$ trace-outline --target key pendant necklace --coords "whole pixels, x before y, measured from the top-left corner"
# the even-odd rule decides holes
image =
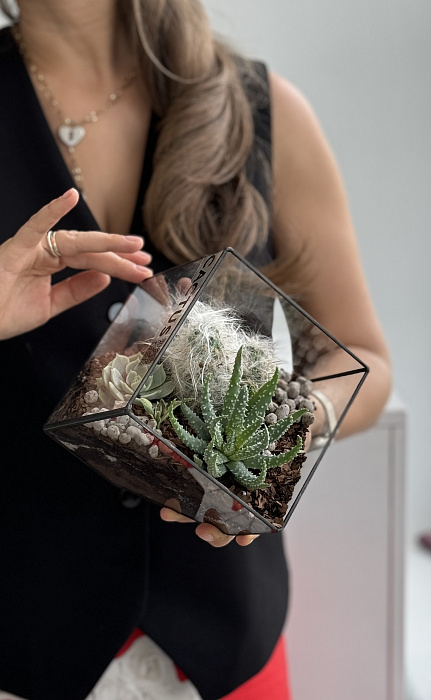
[[[65,115],[47,83],[44,75],[30,57],[26,45],[18,28],[14,26],[13,31],[14,39],[23,58],[35,80],[41,92],[55,110],[61,122],[56,133],[61,144],[66,147],[69,157],[72,175],[76,185],[84,197],[85,195],[82,171],[76,158],[75,149],[79,145],[86,135],[86,126],[98,122],[100,117],[113,107],[136,79],[137,73],[135,69],[128,72],[121,86],[117,91],[110,94],[100,109],[94,110],[78,121],[74,121]]]

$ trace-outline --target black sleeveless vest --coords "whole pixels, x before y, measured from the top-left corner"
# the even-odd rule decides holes
[[[0,343],[1,392],[0,521],[0,688],[33,700],[83,700],[130,633],[138,625],[159,644],[196,685],[204,700],[217,700],[259,671],[268,659],[283,627],[287,602],[287,577],[281,535],[264,535],[246,549],[234,544],[215,550],[195,536],[193,525],[166,524],[160,520],[158,507],[146,502],[132,502],[121,492],[43,434],[42,425],[108,326],[108,312],[112,304],[124,301],[132,287],[115,279],[104,293],[58,317],[31,333]],[[45,120],[38,101],[8,29],[0,31],[0,243],[10,237],[36,210],[74,185]],[[151,163],[157,136],[155,117],[150,128],[140,191],[131,233],[145,235],[140,207],[151,175]],[[99,228],[83,200],[61,222],[60,227],[86,230]],[[268,100],[263,100],[255,109],[256,136],[270,157],[270,114]],[[147,242],[146,247],[154,256],[152,265],[157,273],[171,264]],[[251,168],[253,181],[267,198],[257,167]],[[267,75],[261,66],[264,85]],[[268,262],[257,256],[254,262]]]

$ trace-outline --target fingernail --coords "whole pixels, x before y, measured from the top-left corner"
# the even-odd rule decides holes
[[[65,199],[69,198],[72,194],[77,192],[77,190],[75,188],[71,188],[63,194],[60,198]]]
[[[199,537],[207,542],[212,543],[214,540],[214,536],[209,533],[204,533],[206,534],[199,535]]]
[[[153,274],[153,270],[150,268],[146,266],[143,266],[136,264],[135,267],[139,272],[148,272],[151,274]]]
[[[143,239],[139,236],[131,235],[127,235],[123,237],[127,240],[133,241],[139,240],[143,245]]]

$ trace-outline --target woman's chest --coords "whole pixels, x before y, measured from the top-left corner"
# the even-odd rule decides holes
[[[148,103],[138,91],[99,117],[96,121],[80,125],[76,132],[79,137],[76,143],[67,139],[67,132],[62,125],[61,129],[55,115],[42,104],[46,119],[57,145],[60,154],[77,187],[81,190],[87,205],[101,230],[123,234],[129,233],[135,210],[142,177],[151,116],[151,111]],[[60,138],[66,132],[66,138]]]

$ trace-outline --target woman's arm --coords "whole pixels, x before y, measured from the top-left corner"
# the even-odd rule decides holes
[[[387,398],[390,387],[390,364],[384,339],[369,296],[362,269],[342,182],[334,159],[313,113],[301,94],[279,76],[271,75],[271,88],[273,151],[273,210],[274,244],[277,260],[293,259],[297,256],[303,261],[298,268],[298,279],[286,280],[285,288],[288,293],[292,285],[301,287],[301,265],[304,283],[298,298],[299,304],[370,367],[370,374],[342,424],[339,435],[346,435],[366,428],[376,420]],[[358,380],[356,375],[324,384],[319,382],[319,389],[325,392],[339,415]],[[344,351],[327,353],[322,360],[319,375],[351,369],[351,360]],[[234,539],[208,523],[200,523],[196,529],[197,535],[204,539],[212,537],[211,544],[216,547],[223,547]],[[316,401],[315,421],[311,429],[314,436],[320,434],[325,421],[325,414],[320,402]],[[193,522],[184,516],[163,507],[161,516],[165,521]],[[255,536],[236,537],[238,544],[249,545]]]
[[[275,252],[278,260],[299,256],[298,279],[286,280],[286,292],[292,284],[300,290],[296,298],[302,307],[370,367],[370,373],[341,426],[338,436],[344,436],[366,428],[374,423],[386,402],[391,387],[391,373],[387,347],[368,292],[342,182],[336,163],[314,114],[303,96],[290,84],[276,75],[270,75],[271,90],[273,147],[273,219]],[[318,385],[328,395],[339,415],[357,382],[357,377],[347,378]],[[351,368],[351,360],[342,351],[327,354],[321,361],[319,376]],[[324,411],[317,401],[317,407],[312,432],[315,436],[321,431],[324,420]],[[301,270],[304,282],[301,288]]]

